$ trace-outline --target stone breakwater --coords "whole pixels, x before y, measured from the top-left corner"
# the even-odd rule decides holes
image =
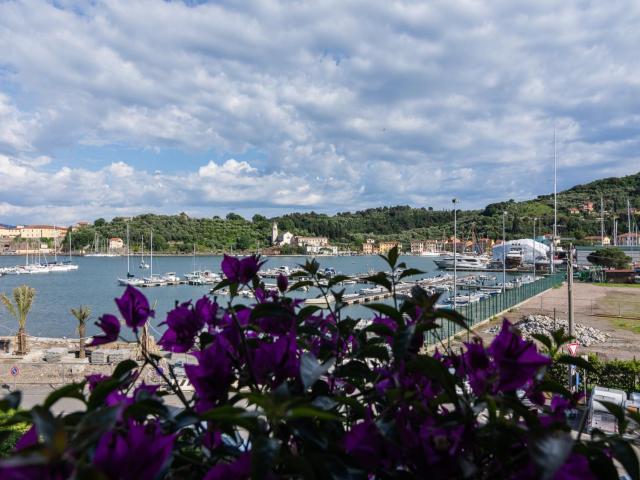
[[[568,332],[568,321],[565,319],[557,319],[555,320],[551,317],[543,315],[525,315],[520,321],[515,324],[525,339],[531,339],[531,334],[549,334],[553,331],[562,328]],[[587,347],[597,343],[602,343],[606,342],[610,335],[595,328],[578,323],[574,323],[574,335],[580,344]],[[499,325],[486,330],[483,332],[495,335],[501,330]]]

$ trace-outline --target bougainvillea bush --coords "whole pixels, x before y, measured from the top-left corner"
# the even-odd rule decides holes
[[[638,479],[638,463],[632,448],[623,436],[584,431],[583,421],[572,434],[565,415],[581,399],[544,375],[552,362],[572,362],[557,350],[567,338],[559,331],[552,338],[540,337],[545,353],[523,340],[507,320],[489,346],[470,336],[464,347],[453,352],[443,338],[437,349],[426,349],[425,334],[438,334],[441,322],[465,323],[453,310],[436,308],[436,297],[415,286],[409,299],[368,305],[375,316],[369,323],[346,318],[339,285],[346,277],[323,278],[315,260],[303,265],[307,278],[278,278],[277,289],[267,290],[258,277],[260,257],[241,258],[225,257],[221,265],[226,278],[216,288],[228,288],[231,296],[205,297],[177,305],[164,319],[166,330],[158,342],[164,353],[158,356],[144,351],[144,361],[127,360],[119,364],[110,376],[93,375],[51,393],[43,404],[15,414],[6,422],[29,422],[32,426],[19,440],[12,455],[0,463],[0,479],[92,478],[139,479],[331,478],[572,479],[618,478],[617,468]],[[129,286],[116,303],[121,318],[106,313],[97,323],[104,333],[93,338],[93,345],[107,344],[131,332],[138,338],[154,312],[141,292]],[[398,281],[423,272],[405,268],[394,249],[386,258],[391,272],[377,274],[368,279],[394,292]],[[295,291],[312,283],[336,300],[327,309],[306,305],[295,296]],[[183,391],[165,357],[170,353],[189,353],[192,360],[183,368],[194,391]],[[65,396],[81,400],[83,408],[61,415],[52,414],[51,407]],[[246,286],[254,291],[255,300],[250,306],[238,303],[237,292]],[[16,408],[20,397],[13,393],[0,404],[3,409]],[[623,433],[630,418],[612,406]],[[150,370],[161,380],[156,385],[143,382]],[[166,405],[166,395],[179,399],[180,407]]]

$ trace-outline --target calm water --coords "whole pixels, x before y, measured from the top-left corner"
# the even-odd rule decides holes
[[[93,320],[89,322],[88,333],[93,335],[99,331],[92,323],[103,313],[118,313],[113,298],[121,295],[124,287],[117,285],[117,278],[126,276],[126,257],[75,257],[72,261],[80,266],[77,271],[30,275],[5,275],[0,277],[0,292],[10,295],[13,288],[26,283],[36,289],[36,296],[27,324],[27,330],[32,336],[75,337],[77,322],[68,310],[81,304],[90,306]],[[156,338],[163,329],[159,324],[177,300],[184,301],[201,297],[210,291],[211,286],[178,285],[174,286],[146,288],[142,290],[152,303],[156,301],[156,318],[151,322]],[[322,267],[331,267],[344,274],[362,273],[370,269],[385,270],[384,261],[376,256],[356,256],[352,257],[322,257],[318,259]],[[193,257],[154,257],[154,273],[175,272],[181,276],[194,270],[194,261]],[[410,256],[402,259],[408,266],[420,269],[433,275],[439,272],[430,258]],[[16,321],[0,305],[0,335],[11,335],[17,330]],[[220,271],[221,256],[196,257],[195,268]],[[281,265],[294,266],[305,261],[302,257],[281,257],[269,257],[265,268],[273,268]],[[0,257],[0,266],[11,266],[24,263],[24,257]],[[369,317],[371,311],[361,306],[349,307],[349,314],[358,317]],[[138,269],[140,257],[131,257],[132,273],[146,276],[150,271]],[[355,291],[363,286],[348,286],[347,291]],[[313,292],[309,292],[309,296],[315,296]],[[271,284],[275,280],[266,280]]]

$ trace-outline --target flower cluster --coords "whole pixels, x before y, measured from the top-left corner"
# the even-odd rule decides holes
[[[367,325],[345,316],[339,293],[329,291],[315,261],[301,267],[319,290],[338,299],[328,310],[302,304],[283,275],[277,278],[277,289],[268,290],[258,277],[261,260],[257,255],[241,259],[225,256],[221,264],[225,279],[219,287],[230,286],[231,298],[206,296],[179,304],[158,324],[166,329],[158,343],[167,355],[184,352],[192,358],[183,368],[192,391],[184,390],[162,356],[143,351],[141,361],[128,360],[117,366],[111,375],[89,375],[83,383],[69,385],[54,393],[44,405],[16,415],[33,425],[18,443],[13,457],[0,462],[0,478],[67,478],[71,477],[156,479],[163,478],[401,478],[605,478],[614,471],[613,460],[623,451],[623,437],[574,440],[569,433],[565,412],[580,400],[545,375],[553,359],[539,351],[534,343],[524,340],[506,319],[500,332],[488,346],[476,338],[455,351],[444,346],[429,352],[424,341],[426,333],[438,334],[444,321],[465,324],[456,312],[436,309],[436,298],[416,287],[412,297],[397,303],[368,305],[378,315]],[[116,302],[123,323],[136,334],[155,315],[143,293],[129,286]],[[96,324],[102,331],[90,345],[99,346],[120,338],[120,318],[105,313]],[[55,401],[66,396],[82,400],[84,409],[59,417],[49,412]],[[252,289],[256,301],[251,306],[234,301],[239,286]],[[386,287],[395,283],[396,257],[388,259],[392,274],[370,277]],[[146,384],[148,370],[160,376],[160,384]],[[164,400],[171,394],[171,408]]]

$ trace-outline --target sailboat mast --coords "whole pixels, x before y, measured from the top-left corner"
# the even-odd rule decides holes
[[[55,224],[54,227],[54,259],[55,263],[58,263],[57,254],[57,230]]]
[[[627,244],[629,245],[633,244],[631,242],[632,234],[631,236],[632,231],[631,216],[630,202],[628,196],[627,199],[627,211],[628,231],[628,236],[629,238]]]
[[[152,278],[153,276],[153,231],[151,231],[150,242],[150,272]]]
[[[130,271],[130,257],[129,238],[129,225],[127,222],[126,227],[126,232],[127,252],[127,273],[129,277]]]

